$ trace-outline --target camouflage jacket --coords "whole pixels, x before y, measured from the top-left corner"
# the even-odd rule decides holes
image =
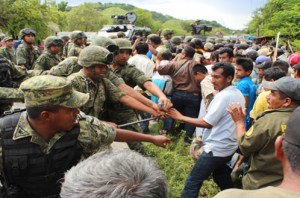
[[[142,71],[138,69],[133,65],[128,65],[128,64],[123,66],[119,66],[115,69],[112,69],[115,74],[116,74],[124,80],[126,84],[133,88],[137,85],[141,87],[143,87],[143,84],[147,81],[151,81],[151,79],[145,75]]]
[[[126,64],[128,65],[122,66],[120,66],[114,70],[113,70],[115,74],[116,74],[120,77],[122,77],[126,84],[132,87],[134,87],[138,84],[141,88],[145,82],[150,80],[150,78],[146,77],[144,73],[135,67],[135,66]],[[109,104],[110,108],[108,110],[108,114],[109,120],[118,124],[123,124],[128,122],[137,121],[137,117],[135,111],[132,109],[120,103],[117,103],[113,104]],[[141,131],[141,128],[137,125],[136,129],[131,129],[137,131]]]
[[[81,47],[74,43],[70,43],[68,46],[68,50],[67,57],[74,56],[78,57],[80,53],[83,48],[84,47]]]
[[[62,76],[66,77],[74,73],[78,72],[82,68],[78,63],[78,58],[74,56],[71,56],[62,61],[57,65],[52,67],[49,71],[47,71],[48,74],[56,76]]]
[[[61,60],[60,59],[58,56],[59,55],[54,55],[47,51],[44,52],[44,53],[40,55],[36,61],[34,66],[34,70],[49,70],[54,66],[59,64]]]
[[[79,142],[82,147],[83,151],[81,158],[84,159],[97,152],[102,149],[106,148],[115,140],[116,132],[114,128],[98,120],[97,118],[86,115],[81,112],[79,118],[80,132],[78,138]],[[64,131],[59,131],[48,141],[46,141],[32,128],[27,119],[27,112],[22,112],[21,116],[13,134],[13,140],[22,139],[22,138],[31,137],[31,142],[40,145],[44,153],[48,154],[51,153],[51,149],[56,142],[67,133]],[[0,144],[0,170],[2,170],[2,148]]]
[[[125,95],[124,93],[109,80],[105,78],[102,79],[95,83],[90,79],[86,76],[84,74],[81,69],[81,71],[80,71],[69,76],[68,79],[71,80],[73,88],[78,91],[84,93],[89,93],[90,95],[89,101],[83,106],[79,109],[85,113],[89,115],[94,116],[101,119],[103,114],[106,109],[104,105],[106,101],[106,103],[117,103],[121,97]]]
[[[16,61],[15,52],[13,48],[11,49],[9,49],[6,47],[0,49],[0,54],[2,54],[2,55],[13,63],[16,64]]]
[[[18,47],[16,53],[16,59],[17,65],[26,65],[24,66],[28,69],[32,69],[34,65],[34,63],[37,59],[39,57],[40,53],[38,50],[31,46],[29,46],[25,43],[18,45]]]

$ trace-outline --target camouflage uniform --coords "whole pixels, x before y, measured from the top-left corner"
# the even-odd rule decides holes
[[[67,55],[67,57],[74,56],[78,57],[80,53],[83,48],[83,47],[76,45],[78,44],[73,43],[71,45],[70,43],[68,47],[69,49]]]
[[[52,67],[49,71],[47,71],[48,74],[58,76],[63,76],[67,77],[73,73],[79,72],[82,67],[78,64],[78,58],[74,56],[70,56],[72,57],[69,57],[64,60],[57,65]]]
[[[163,36],[162,41],[163,45],[168,49],[171,50],[171,39],[168,39],[168,40],[164,37]],[[162,35],[164,36],[168,34],[173,34],[173,31],[169,29],[165,29],[162,31]]]
[[[9,60],[14,63],[16,63],[16,61],[15,52],[13,48],[11,49],[9,49],[6,47],[0,49],[0,54],[2,55]]]
[[[24,94],[26,106],[29,107],[36,107],[57,105],[70,108],[77,108],[85,104],[88,100],[88,94],[81,93],[73,90],[71,83],[64,78],[52,76],[36,76],[22,83],[20,87]],[[100,121],[96,118],[88,116],[81,112],[78,117],[79,121],[77,125],[74,126],[74,128],[79,126],[79,134],[77,138],[80,146],[82,148],[81,159],[84,159],[97,152],[102,148],[105,148],[112,143],[116,136],[116,132],[114,128]],[[10,141],[14,142],[21,140],[26,141],[26,138],[30,137],[29,142],[34,143],[31,145],[39,145],[41,152],[49,156],[50,162],[52,157],[51,153],[54,152],[52,148],[66,135],[71,131],[59,131],[48,141],[46,141],[33,129],[28,121],[28,117],[27,112],[23,112],[21,115],[13,132],[13,137]],[[0,170],[3,171],[3,164],[9,164],[3,162],[2,154],[2,145],[0,148]],[[0,128],[6,128],[2,124],[3,117],[0,121]],[[23,144],[19,144],[21,150],[22,148]],[[29,162],[26,166],[32,166]],[[28,177],[32,177],[32,175],[28,175]],[[53,89],[54,86],[57,89]],[[8,151],[3,151],[5,153]]]
[[[34,70],[49,70],[54,66],[59,64],[61,60],[59,59],[58,55],[56,55],[52,54],[47,51],[46,51],[40,56],[39,56],[35,63],[34,68]]]
[[[137,85],[138,85],[143,88],[143,84],[147,81],[150,81],[150,78],[146,77],[144,73],[138,69],[133,65],[127,65],[123,66],[119,66],[116,70],[115,68],[114,72],[116,74],[124,80],[127,85],[133,88]],[[111,108],[108,109],[108,113],[110,121],[112,121],[118,124],[123,124],[128,122],[137,121],[137,116],[134,110],[120,103],[115,103],[117,104],[110,104]],[[139,125],[137,123],[136,125],[132,125],[127,127],[126,128],[130,130],[137,131],[141,132],[142,131]]]
[[[108,102],[113,103],[117,103],[121,97],[125,95],[124,93],[109,80],[105,78],[102,79],[95,83],[90,79],[86,76],[84,74],[82,71],[77,72],[79,73],[75,73],[69,76],[68,78],[72,83],[74,89],[83,93],[89,93],[90,97],[88,102],[83,106],[79,109],[85,113],[92,116],[96,117],[100,119],[103,119],[102,114],[103,116],[104,110],[105,112],[104,104]]]
[[[16,59],[17,65],[26,65],[24,66],[28,69],[32,69],[35,61],[36,61],[40,54],[38,50],[33,47],[28,45],[25,43],[18,45],[18,47],[16,53]]]

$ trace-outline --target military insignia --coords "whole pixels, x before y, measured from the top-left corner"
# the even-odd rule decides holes
[[[253,126],[246,132],[246,136],[249,137],[252,135],[253,131]]]

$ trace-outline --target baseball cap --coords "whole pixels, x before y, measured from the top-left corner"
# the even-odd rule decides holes
[[[267,56],[261,55],[257,57],[255,61],[256,65],[258,65],[268,60],[270,60]]]
[[[290,77],[284,77],[272,82],[268,81],[264,81],[262,82],[262,86],[271,90],[278,90],[282,92],[292,99],[295,100],[300,101],[300,80]]]
[[[272,61],[271,60],[267,60],[263,62],[260,64],[255,66],[259,69],[263,69],[264,70],[270,68],[272,65]]]
[[[83,93],[73,90],[71,82],[66,79],[66,78],[48,75],[42,75],[40,76],[36,76],[28,79],[21,83],[20,88],[23,91],[26,105],[28,107],[38,107],[51,106],[56,105],[71,108],[77,108],[83,106],[87,102],[89,98],[88,94]]]
[[[299,134],[300,128],[299,120],[300,114],[300,107],[297,107],[290,116],[288,121],[287,126],[284,137],[284,140],[291,144],[295,146],[300,147],[300,132]]]
[[[288,61],[290,64],[292,66],[298,63],[299,61],[300,63],[300,54],[292,54],[288,57]]]

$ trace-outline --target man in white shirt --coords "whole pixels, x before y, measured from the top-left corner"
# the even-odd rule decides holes
[[[226,164],[230,161],[233,154],[238,147],[236,136],[236,126],[230,115],[227,111],[227,107],[233,102],[238,102],[244,106],[245,100],[241,92],[234,87],[232,83],[235,71],[234,67],[231,63],[225,62],[218,62],[212,68],[212,79],[211,81],[215,90],[219,91],[209,105],[205,117],[193,118],[181,115],[176,109],[172,109],[166,114],[175,119],[200,127],[207,128],[203,131],[203,135],[202,139],[204,144],[204,150],[198,159],[187,179],[182,194],[182,198],[197,198],[201,187],[204,181],[212,174],[215,181],[221,190],[232,188],[233,184],[230,176],[230,172]]]

